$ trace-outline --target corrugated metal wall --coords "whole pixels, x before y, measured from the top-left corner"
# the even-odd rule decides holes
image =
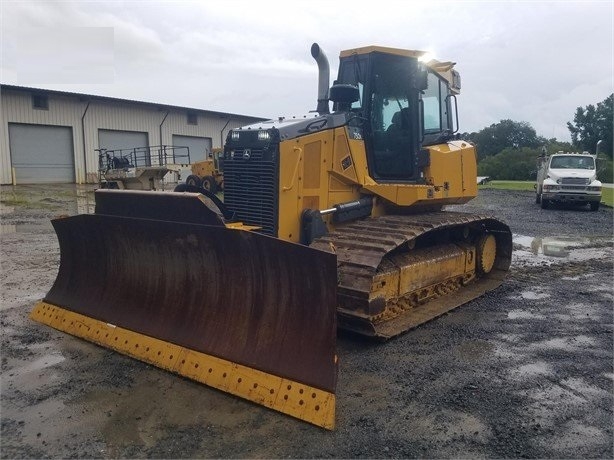
[[[257,120],[252,117],[216,113],[169,107],[146,103],[102,99],[96,96],[80,95],[68,95],[23,89],[3,89],[0,98],[1,113],[0,142],[0,183],[9,184],[13,182],[9,141],[8,123],[21,123],[65,126],[72,127],[75,162],[76,183],[96,183],[98,179],[98,157],[95,149],[99,148],[98,129],[147,132],[150,145],[172,145],[173,134],[212,138],[213,147],[221,147],[228,131],[233,128],[253,123]],[[39,94],[48,94],[48,110],[32,109],[32,93]],[[196,124],[188,124],[188,112],[193,112],[196,116]]]
[[[84,158],[82,153],[82,138],[80,126],[80,118],[85,105],[76,98],[64,97],[60,95],[54,96],[49,96],[49,110],[33,109],[31,92],[3,91],[0,96],[1,115],[0,138],[0,183],[5,184],[12,184],[12,174],[10,152],[8,123],[36,124],[52,126],[61,126],[72,127],[73,139],[73,144],[75,148],[75,170],[77,183],[84,183]]]

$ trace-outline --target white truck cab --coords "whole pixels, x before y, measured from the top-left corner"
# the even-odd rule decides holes
[[[541,204],[541,208],[547,209],[552,202],[568,203],[589,204],[591,211],[597,211],[600,205],[602,184],[597,178],[597,165],[596,156],[586,152],[580,153],[558,152],[549,156],[543,156],[538,159],[538,165],[536,191],[536,202]]]

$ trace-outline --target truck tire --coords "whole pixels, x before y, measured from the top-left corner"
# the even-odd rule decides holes
[[[590,211],[598,211],[600,204],[601,203],[597,201],[593,201],[589,203],[590,207]]]
[[[202,187],[207,190],[214,194],[217,193],[217,184],[213,176],[204,176],[202,180]]]
[[[536,193],[536,201],[535,199],[536,204],[540,204],[541,202],[541,195],[540,193]]]
[[[201,187],[202,183],[202,182],[199,176],[195,175],[189,175],[186,179],[186,184],[188,185],[197,187]]]
[[[548,200],[541,198],[541,208],[544,209],[548,209],[550,207],[550,203],[549,200]]]

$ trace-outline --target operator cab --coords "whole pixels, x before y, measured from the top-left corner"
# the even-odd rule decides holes
[[[460,88],[459,74],[452,70],[454,64],[432,61],[427,65],[418,60],[424,52],[376,47],[368,47],[341,53],[338,78],[331,90],[331,99],[334,103],[333,110],[337,111],[348,110],[351,114],[349,124],[361,128],[365,144],[370,175],[379,182],[416,182],[420,180],[423,167],[428,164],[428,154],[421,150],[423,146],[434,145],[450,140],[455,133],[452,112],[454,95]],[[454,77],[455,86],[451,87],[450,83],[441,74],[442,70]],[[350,96],[349,86],[355,86],[358,94]]]

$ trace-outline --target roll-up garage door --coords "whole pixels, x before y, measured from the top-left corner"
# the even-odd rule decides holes
[[[211,138],[179,135],[173,135],[172,139],[174,147],[185,146],[189,147],[190,158],[190,162],[194,163],[205,159],[208,152],[211,152],[212,146],[212,142]]]
[[[148,146],[148,136],[147,132],[112,130],[99,129],[98,133],[99,141],[99,148],[103,149],[111,150],[130,149],[146,147]]]
[[[75,183],[75,174],[73,140],[72,128],[59,126],[35,125],[9,123],[9,142],[11,159],[17,184],[46,183]]]

